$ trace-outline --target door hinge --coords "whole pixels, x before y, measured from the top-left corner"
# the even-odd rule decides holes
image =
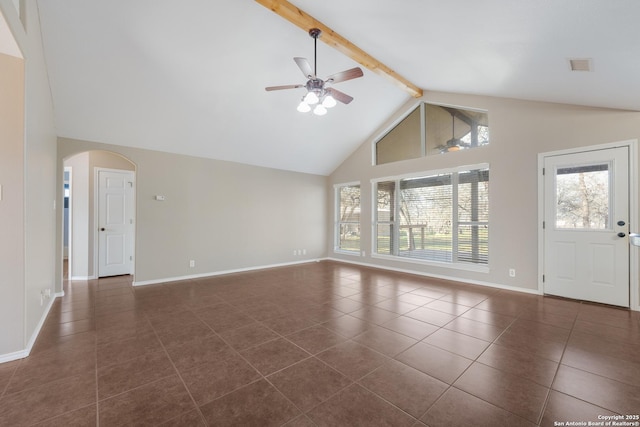
[[[543,229],[547,228],[546,227],[546,221],[543,221],[542,226]]]
[[[546,170],[546,168],[542,168],[542,174],[544,177]]]
[[[543,273],[542,277],[542,281],[544,284],[545,280],[545,276]]]
[[[131,255],[130,257],[130,261],[133,261],[133,257]]]

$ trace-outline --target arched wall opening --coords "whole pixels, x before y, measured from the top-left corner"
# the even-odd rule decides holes
[[[99,232],[98,215],[100,207],[100,193],[98,175],[101,171],[106,171],[130,173],[133,178],[128,182],[135,195],[135,184],[136,164],[119,153],[101,150],[91,150],[75,153],[62,159],[62,230],[60,242],[62,249],[62,269],[63,277],[73,280],[86,280],[95,279],[102,275],[99,268],[99,257],[104,255],[99,251]],[[135,197],[131,201],[132,223],[135,224]],[[135,273],[135,261],[133,257],[131,274]],[[135,246],[135,231],[131,236]]]

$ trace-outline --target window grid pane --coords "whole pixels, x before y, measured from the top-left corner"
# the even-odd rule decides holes
[[[393,180],[386,182],[381,182],[377,183],[376,192],[377,201],[376,218],[377,223],[376,240],[376,253],[390,255],[394,254],[394,244],[395,240],[394,231],[395,227],[394,223],[395,219],[395,192],[396,184]]]
[[[451,220],[453,211],[451,174],[446,174],[415,179],[401,180],[400,185],[400,224],[398,245],[399,249],[398,255],[410,258],[448,262],[452,262],[452,224]]]
[[[338,192],[338,205],[337,248],[346,251],[360,252],[360,185],[340,186]]]
[[[556,229],[581,229],[602,230],[611,229],[609,210],[610,210],[610,173],[608,164],[600,164],[563,168],[559,168],[556,172]]]
[[[481,264],[488,264],[488,225],[459,225],[458,232],[458,251],[457,255],[459,261]]]
[[[393,243],[394,237],[393,228],[394,228],[392,224],[378,224],[377,229],[376,251],[380,254],[393,255]]]

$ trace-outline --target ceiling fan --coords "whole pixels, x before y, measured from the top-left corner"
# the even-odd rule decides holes
[[[311,110],[311,106],[315,105],[313,112],[317,115],[323,115],[327,113],[327,109],[335,106],[338,101],[348,105],[354,98],[332,87],[331,85],[363,76],[363,71],[358,67],[347,70],[328,76],[324,80],[317,77],[317,40],[320,36],[322,32],[318,28],[313,28],[309,30],[309,34],[314,40],[314,68],[312,69],[307,58],[295,57],[294,60],[300,69],[308,80],[305,84],[298,84],[266,87],[265,90],[270,91],[287,89],[306,88],[307,92],[296,109],[301,112],[307,112]]]

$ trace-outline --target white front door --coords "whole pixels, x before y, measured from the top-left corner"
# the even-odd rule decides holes
[[[133,274],[133,246],[134,232],[133,209],[133,188],[134,176],[132,171],[112,171],[98,170],[98,185],[98,277],[102,277],[129,274]]]
[[[544,157],[544,293],[553,295],[620,306],[629,307],[629,159],[628,147],[620,147],[578,153]]]

